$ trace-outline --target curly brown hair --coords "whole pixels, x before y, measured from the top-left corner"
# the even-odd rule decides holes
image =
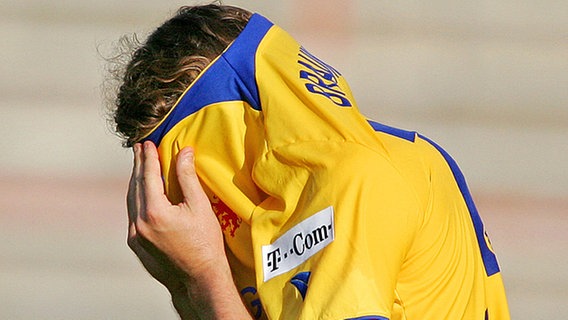
[[[187,88],[204,68],[221,53],[243,30],[251,16],[251,12],[237,7],[215,4],[198,6],[189,6],[180,8],[175,15],[155,30],[144,43],[140,43],[135,35],[130,38],[123,37],[120,44],[123,48],[121,55],[115,58],[115,67],[110,69],[114,79],[119,81],[118,89],[111,105],[110,115],[112,119],[114,130],[123,140],[123,145],[128,148],[139,141],[155,127],[166,115]],[[129,60],[121,68],[119,60]]]

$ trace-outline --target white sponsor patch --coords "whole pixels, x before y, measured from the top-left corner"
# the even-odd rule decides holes
[[[271,244],[262,246],[263,273],[265,282],[296,267],[324,248],[334,240],[334,214],[333,207],[330,206],[306,219],[290,229]]]

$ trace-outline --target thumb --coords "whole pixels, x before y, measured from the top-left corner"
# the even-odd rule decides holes
[[[179,152],[176,165],[176,171],[181,190],[184,197],[184,201],[192,207],[195,207],[204,204],[209,205],[209,201],[201,185],[196,172],[194,162],[194,150],[190,147],[186,147]]]

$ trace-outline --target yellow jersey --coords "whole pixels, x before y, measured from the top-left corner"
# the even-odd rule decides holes
[[[177,153],[187,145],[196,149],[196,169],[224,232],[228,256],[236,284],[252,315],[258,319],[450,319],[503,320],[510,319],[499,267],[462,173],[448,154],[433,142],[416,133],[392,128],[367,119],[358,111],[354,97],[342,75],[298,44],[291,36],[262,16],[255,14],[235,41],[199,75],[160,124],[146,138],[158,145],[167,196],[174,202],[182,200],[174,169]]]

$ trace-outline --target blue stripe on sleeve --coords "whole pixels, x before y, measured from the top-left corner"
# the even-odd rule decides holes
[[[488,246],[485,239],[485,230],[480,216],[475,205],[464,176],[454,159],[442,148],[433,141],[424,136],[418,134],[418,136],[428,142],[440,152],[448,164],[452,172],[468,208],[474,228],[487,276],[490,276],[499,272],[500,270],[495,254]],[[369,120],[368,121],[375,131],[386,133],[409,141],[414,142],[416,132],[407,131],[391,127]]]
[[[483,223],[475,205],[464,176],[454,159],[443,149],[433,141],[419,134],[419,137],[425,140],[437,149],[443,156],[450,167],[456,181],[468,208],[474,227],[478,243],[484,264],[487,276],[490,276],[499,272],[500,270],[495,254],[488,246],[485,239],[485,232]]]
[[[362,316],[364,317],[351,318],[345,319],[348,320],[388,320],[390,319],[380,316]]]
[[[416,133],[411,131],[408,131],[388,126],[371,120],[367,120],[368,122],[374,130],[378,132],[382,132],[388,134],[404,139],[411,142],[414,142]]]

